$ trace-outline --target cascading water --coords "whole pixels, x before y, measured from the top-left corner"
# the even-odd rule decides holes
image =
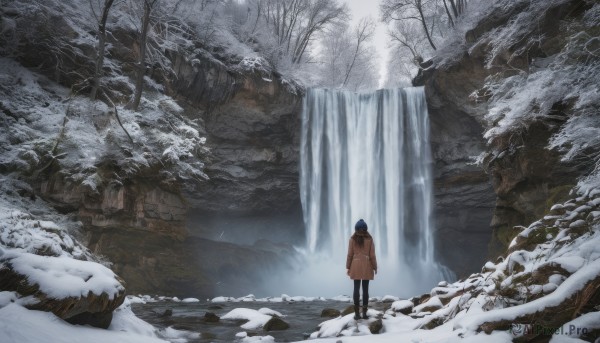
[[[306,251],[316,270],[321,284],[328,283],[330,292],[348,293],[348,285],[339,281],[339,275],[345,272],[346,250],[349,238],[354,231],[354,223],[361,218],[365,219],[374,238],[380,267],[371,294],[413,295],[429,288],[442,279],[451,277],[444,268],[435,261],[432,217],[432,184],[428,118],[423,88],[382,90],[367,94],[325,89],[309,89],[304,99],[302,117],[301,164],[300,187],[307,241]],[[324,265],[328,266],[331,279],[324,275]],[[305,278],[312,279],[308,270]]]

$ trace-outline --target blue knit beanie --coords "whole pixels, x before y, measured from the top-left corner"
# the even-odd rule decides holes
[[[355,229],[356,231],[360,230],[367,231],[368,227],[366,223],[363,219],[360,219],[355,225]]]

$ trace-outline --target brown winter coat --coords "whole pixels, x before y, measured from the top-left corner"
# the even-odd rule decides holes
[[[349,269],[349,275],[352,280],[374,280],[374,273],[377,269],[377,262],[375,254],[375,249],[373,240],[370,236],[364,238],[364,243],[362,247],[352,238],[350,238],[347,257],[346,268]]]

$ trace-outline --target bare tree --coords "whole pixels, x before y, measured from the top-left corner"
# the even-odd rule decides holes
[[[262,14],[263,19],[266,25],[275,36],[277,48],[281,57],[288,56],[294,64],[301,63],[309,45],[314,39],[316,34],[324,31],[327,27],[340,22],[348,18],[348,7],[335,0],[260,0],[257,4],[257,11]]]
[[[135,86],[134,94],[131,102],[129,105],[133,110],[137,111],[140,102],[143,89],[144,77],[146,69],[145,63],[148,32],[150,27],[151,15],[159,0],[143,0],[143,14],[141,20],[141,24],[139,42],[139,51],[136,71]]]
[[[428,22],[426,13],[427,9],[431,2],[431,0],[382,0],[381,7],[382,19],[387,22],[394,20],[398,21],[411,20],[416,20],[421,24],[423,31],[431,47],[435,50],[437,49],[432,39],[431,26]]]
[[[320,66],[320,84],[327,87],[351,89],[352,90],[371,89],[377,86],[379,76],[376,64],[377,55],[373,53],[371,43],[374,31],[374,21],[364,18],[354,28],[344,24],[331,27],[320,37],[321,47],[318,59]]]
[[[103,72],[103,67],[105,50],[106,34],[106,23],[108,18],[109,12],[115,0],[105,0],[102,8],[101,15],[99,19],[95,12],[94,7],[91,0],[90,0],[90,4],[92,11],[98,22],[98,43],[95,69],[93,74],[92,87],[90,94],[90,98],[94,100],[96,99],[98,90],[100,87],[100,82]]]
[[[419,67],[419,62],[423,60],[423,54],[425,50],[423,46],[422,36],[419,35],[413,24],[406,22],[397,22],[393,27],[388,30],[388,35],[395,46],[397,52],[404,55],[406,51],[410,53],[412,63],[417,67]]]
[[[343,69],[345,57],[348,48],[352,42],[351,37],[348,33],[348,29],[347,24],[339,27],[334,27],[324,33],[321,39],[321,47],[319,59],[321,68],[320,79],[321,86],[338,88],[342,83],[342,78],[345,72]]]
[[[361,52],[364,47],[365,42],[372,38],[375,31],[375,23],[369,18],[363,18],[358,24],[355,28],[354,32],[355,44],[355,49],[353,55],[352,60],[346,71],[345,77],[342,86],[345,87],[348,83],[349,77],[355,65],[357,58]]]
[[[454,21],[447,5],[447,4],[446,0],[442,0],[443,2],[444,8],[448,18],[449,22],[452,27],[454,27]]]

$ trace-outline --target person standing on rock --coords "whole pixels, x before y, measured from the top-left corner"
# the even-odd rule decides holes
[[[368,228],[366,222],[361,218],[355,225],[355,232],[349,240],[347,259],[346,263],[347,273],[354,282],[354,290],[353,295],[355,316],[354,317],[355,320],[360,319],[359,310],[359,291],[362,283],[363,299],[362,318],[367,320],[367,308],[369,297],[368,290],[369,284],[369,280],[373,280],[374,276],[377,272],[377,263],[373,238],[368,232]]]

